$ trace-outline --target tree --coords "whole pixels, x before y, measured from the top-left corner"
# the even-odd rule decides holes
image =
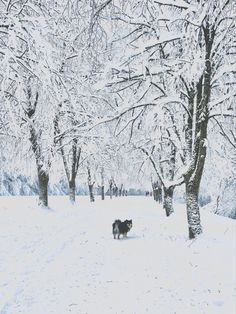
[[[106,84],[113,87],[123,102],[114,118],[119,120],[129,113],[133,112],[133,117],[126,121],[126,126],[133,126],[147,108],[169,108],[178,106],[184,118],[181,123],[173,125],[175,135],[181,141],[183,171],[180,177],[184,178],[186,189],[186,200],[189,231],[189,237],[193,238],[202,233],[198,201],[199,191],[206,155],[208,121],[212,118],[231,115],[229,103],[236,94],[230,90],[229,86],[235,83],[235,71],[233,67],[235,63],[234,41],[235,33],[235,14],[233,5],[231,1],[191,1],[191,5],[186,1],[160,1],[140,3],[136,5],[132,2],[117,4],[113,19],[117,22],[119,33],[113,43],[118,41],[117,50],[124,49],[120,63],[116,62],[117,66],[112,68],[110,82]],[[128,97],[129,91],[132,98]],[[169,139],[173,142],[173,137]],[[219,98],[223,93],[223,97]]]
[[[101,66],[97,56],[100,50],[104,50],[106,43],[106,34],[102,24],[100,16],[106,8],[110,1],[103,2],[99,1],[76,1],[64,3],[64,0],[57,3],[57,9],[54,13],[58,18],[60,24],[57,35],[60,36],[61,47],[60,52],[61,56],[60,75],[63,80],[63,88],[68,96],[67,101],[61,104],[61,113],[58,119],[57,128],[57,137],[56,142],[59,146],[61,153],[69,187],[70,200],[74,203],[75,199],[75,190],[76,186],[75,182],[78,171],[81,155],[86,159],[93,153],[88,146],[88,142],[94,143],[95,140],[88,128],[96,118],[104,112],[104,100],[94,93],[93,86],[97,79],[97,73]],[[94,137],[98,137],[96,133]]]
[[[53,155],[54,121],[56,109],[60,92],[60,82],[56,71],[58,55],[55,49],[56,45],[54,40],[52,40],[53,28],[49,21],[49,14],[50,4],[46,7],[34,1],[18,2],[9,1],[0,3],[0,8],[3,22],[0,26],[0,36],[1,40],[0,51],[1,96],[5,110],[9,110],[9,116],[12,127],[19,138],[28,137],[30,141],[32,150],[35,157],[38,175],[39,195],[39,205],[48,206],[48,201],[47,190],[49,178],[49,171]]]
[[[189,237],[194,238],[202,232],[199,207],[198,203],[199,189],[205,162],[207,149],[207,139],[208,123],[210,119],[219,115],[219,108],[223,116],[230,115],[230,106],[226,103],[236,95],[229,90],[229,86],[233,83],[232,76],[234,72],[231,65],[235,62],[230,55],[233,43],[232,40],[232,32],[235,32],[235,21],[233,18],[233,4],[229,1],[204,1],[200,3],[196,1],[197,12],[195,9],[183,13],[183,22],[181,26],[181,31],[185,34],[185,39],[182,44],[187,43],[187,49],[182,50],[181,57],[190,59],[189,65],[187,61],[183,66],[178,79],[180,82],[182,97],[186,101],[187,115],[186,134],[187,158],[189,165],[185,175],[187,213],[189,228]],[[222,99],[219,99],[219,93],[224,93]],[[193,35],[190,40],[190,34],[195,34]]]

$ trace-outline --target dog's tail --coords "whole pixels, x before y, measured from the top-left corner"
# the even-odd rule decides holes
[[[119,233],[119,226],[121,222],[118,218],[117,221],[116,219],[112,225],[112,232],[115,233]]]

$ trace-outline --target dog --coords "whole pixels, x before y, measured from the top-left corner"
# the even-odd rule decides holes
[[[123,237],[127,237],[127,233],[131,230],[132,226],[132,220],[126,220],[122,222],[121,220],[117,219],[117,221],[116,219],[112,225],[112,232],[115,240],[117,234],[117,238],[120,239],[120,236],[122,233]]]

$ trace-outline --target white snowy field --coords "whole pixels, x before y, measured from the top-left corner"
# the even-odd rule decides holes
[[[188,314],[213,313],[236,314],[236,292],[235,288],[236,268],[236,222],[230,219],[202,211],[204,234],[195,241],[188,241],[185,210],[183,205],[176,205],[176,212],[172,217],[166,218],[161,207],[148,197],[128,197],[102,201],[98,198],[94,204],[89,203],[88,197],[78,197],[78,206],[70,207],[66,197],[49,197],[51,210],[40,209],[36,205],[36,197],[0,197],[0,314],[62,314],[66,313],[91,314],[142,314],[146,313],[157,314]],[[133,228],[126,239],[114,240],[111,231],[112,221],[118,219],[133,218]]]

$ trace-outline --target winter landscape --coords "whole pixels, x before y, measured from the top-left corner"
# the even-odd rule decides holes
[[[0,242],[1,252],[0,266],[1,314],[32,313],[36,314],[51,313],[59,314],[68,313],[152,313],[184,313],[231,314],[235,313],[235,278],[236,274],[235,263],[236,256],[235,221],[210,213],[206,210],[202,210],[202,222],[205,233],[196,240],[189,241],[187,235],[187,223],[184,206],[180,205],[176,206],[176,213],[167,218],[161,207],[150,198],[138,197],[119,198],[115,200],[99,200],[91,204],[87,196],[78,198],[78,206],[71,207],[65,197],[52,197],[50,210],[38,210],[35,197],[4,198],[1,202]],[[133,218],[133,226],[126,239],[114,240],[112,235],[111,224],[117,217],[122,219]]]
[[[66,314],[146,314],[236,314],[236,78],[236,6],[233,0],[52,0],[45,1],[26,0],[0,0],[0,314]]]

